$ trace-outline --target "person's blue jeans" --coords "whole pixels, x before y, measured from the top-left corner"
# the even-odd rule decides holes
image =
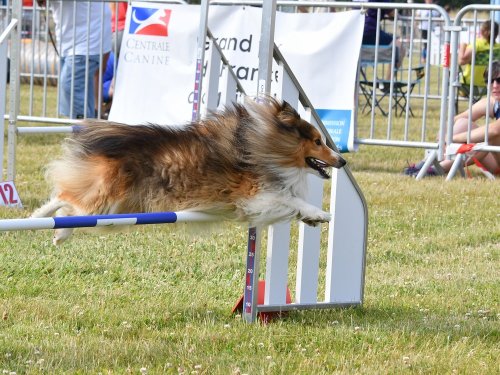
[[[88,71],[86,71],[87,65],[87,56],[81,55],[72,55],[63,57],[62,56],[60,61],[61,67],[59,90],[59,114],[75,119],[78,118],[95,118],[94,89],[94,75],[99,66],[99,55],[94,55],[88,56]],[[85,90],[87,90],[87,95],[86,112],[85,110]],[[74,65],[74,80],[72,86],[73,69]]]

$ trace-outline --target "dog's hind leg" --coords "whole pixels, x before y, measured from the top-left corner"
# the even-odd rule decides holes
[[[72,234],[74,230],[73,228],[63,228],[61,229],[56,229],[54,232],[53,241],[54,246],[58,246],[68,239]]]
[[[55,212],[67,205],[67,203],[57,198],[52,198],[52,199],[36,210],[32,213],[31,217],[34,218],[50,217],[54,216]]]
[[[70,204],[55,197],[32,213],[31,217],[34,218],[52,217],[56,213],[61,216],[69,216],[74,215],[74,209]],[[70,237],[73,232],[73,228],[64,228],[60,229],[56,229],[54,232],[53,243],[55,245],[59,245],[63,242]]]
[[[74,230],[74,228],[62,228],[54,230],[53,243],[56,247],[57,246],[61,244],[71,236]],[[74,216],[75,214],[74,208],[70,205],[68,204],[64,204],[57,212],[58,216]]]

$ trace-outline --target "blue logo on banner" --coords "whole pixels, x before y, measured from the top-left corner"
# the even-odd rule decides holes
[[[317,109],[317,112],[331,137],[340,152],[347,152],[349,151],[348,147],[349,135],[351,123],[351,116],[352,110],[339,110],[321,109]]]

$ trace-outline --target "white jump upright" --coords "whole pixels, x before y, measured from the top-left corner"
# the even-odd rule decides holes
[[[324,284],[325,295],[323,301],[318,298],[321,250],[321,228],[308,226],[299,222],[299,236],[295,291],[295,301],[291,304],[285,303],[289,263],[289,222],[270,227],[267,252],[266,273],[266,292],[263,305],[257,306],[257,311],[282,311],[294,309],[325,308],[360,305],[363,299],[366,243],[367,237],[367,206],[362,193],[347,166],[339,170],[333,168],[330,197],[330,209],[333,219],[329,225],[326,253],[327,260]],[[301,115],[314,125],[322,132],[330,146],[335,147],[329,135],[284,60],[275,54],[275,58],[279,63],[282,74],[281,97],[297,108],[299,102],[306,111]],[[323,179],[311,175],[309,179],[308,202],[322,208],[325,184]]]
[[[9,112],[9,116],[7,144],[7,150],[9,157],[7,163],[7,181],[14,181],[15,171],[15,162],[16,164],[15,152],[17,140],[16,125],[16,117],[19,112],[20,100],[20,68],[21,30],[22,6],[22,1],[18,0],[14,0],[12,4],[12,21],[17,20],[17,22],[12,30],[11,35],[10,56],[11,60],[10,73],[10,81]]]
[[[299,222],[299,241],[298,245],[295,296],[293,303],[287,305],[286,298],[289,276],[289,261],[291,228],[289,223],[279,223],[269,227],[267,244],[264,304],[256,304],[256,292],[258,288],[259,254],[260,248],[249,242],[243,318],[249,322],[255,321],[258,312],[275,312],[291,310],[319,308],[330,308],[360,305],[363,301],[366,245],[367,239],[367,206],[363,195],[347,166],[339,170],[334,169],[332,173],[330,207],[333,219],[329,226],[326,253],[326,277],[324,281],[325,299],[318,298],[321,251],[321,227],[311,227]],[[279,63],[280,86],[277,90],[279,98],[285,100],[298,110],[305,109],[301,115],[321,131],[330,147],[336,148],[332,140],[310,102],[282,55],[274,44],[274,24],[276,8],[276,0],[263,2],[262,28],[259,50],[259,75],[257,93],[266,95],[270,93],[270,75],[272,58]],[[308,202],[323,208],[324,181],[316,176],[309,176]],[[259,230],[252,230],[249,237],[259,240],[260,236]]]

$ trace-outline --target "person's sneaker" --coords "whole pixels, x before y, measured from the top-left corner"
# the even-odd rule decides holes
[[[416,177],[426,162],[422,161],[416,164],[409,164],[408,167],[403,170],[403,174],[414,177]],[[438,174],[434,166],[430,166],[427,170],[426,176],[437,176]]]

